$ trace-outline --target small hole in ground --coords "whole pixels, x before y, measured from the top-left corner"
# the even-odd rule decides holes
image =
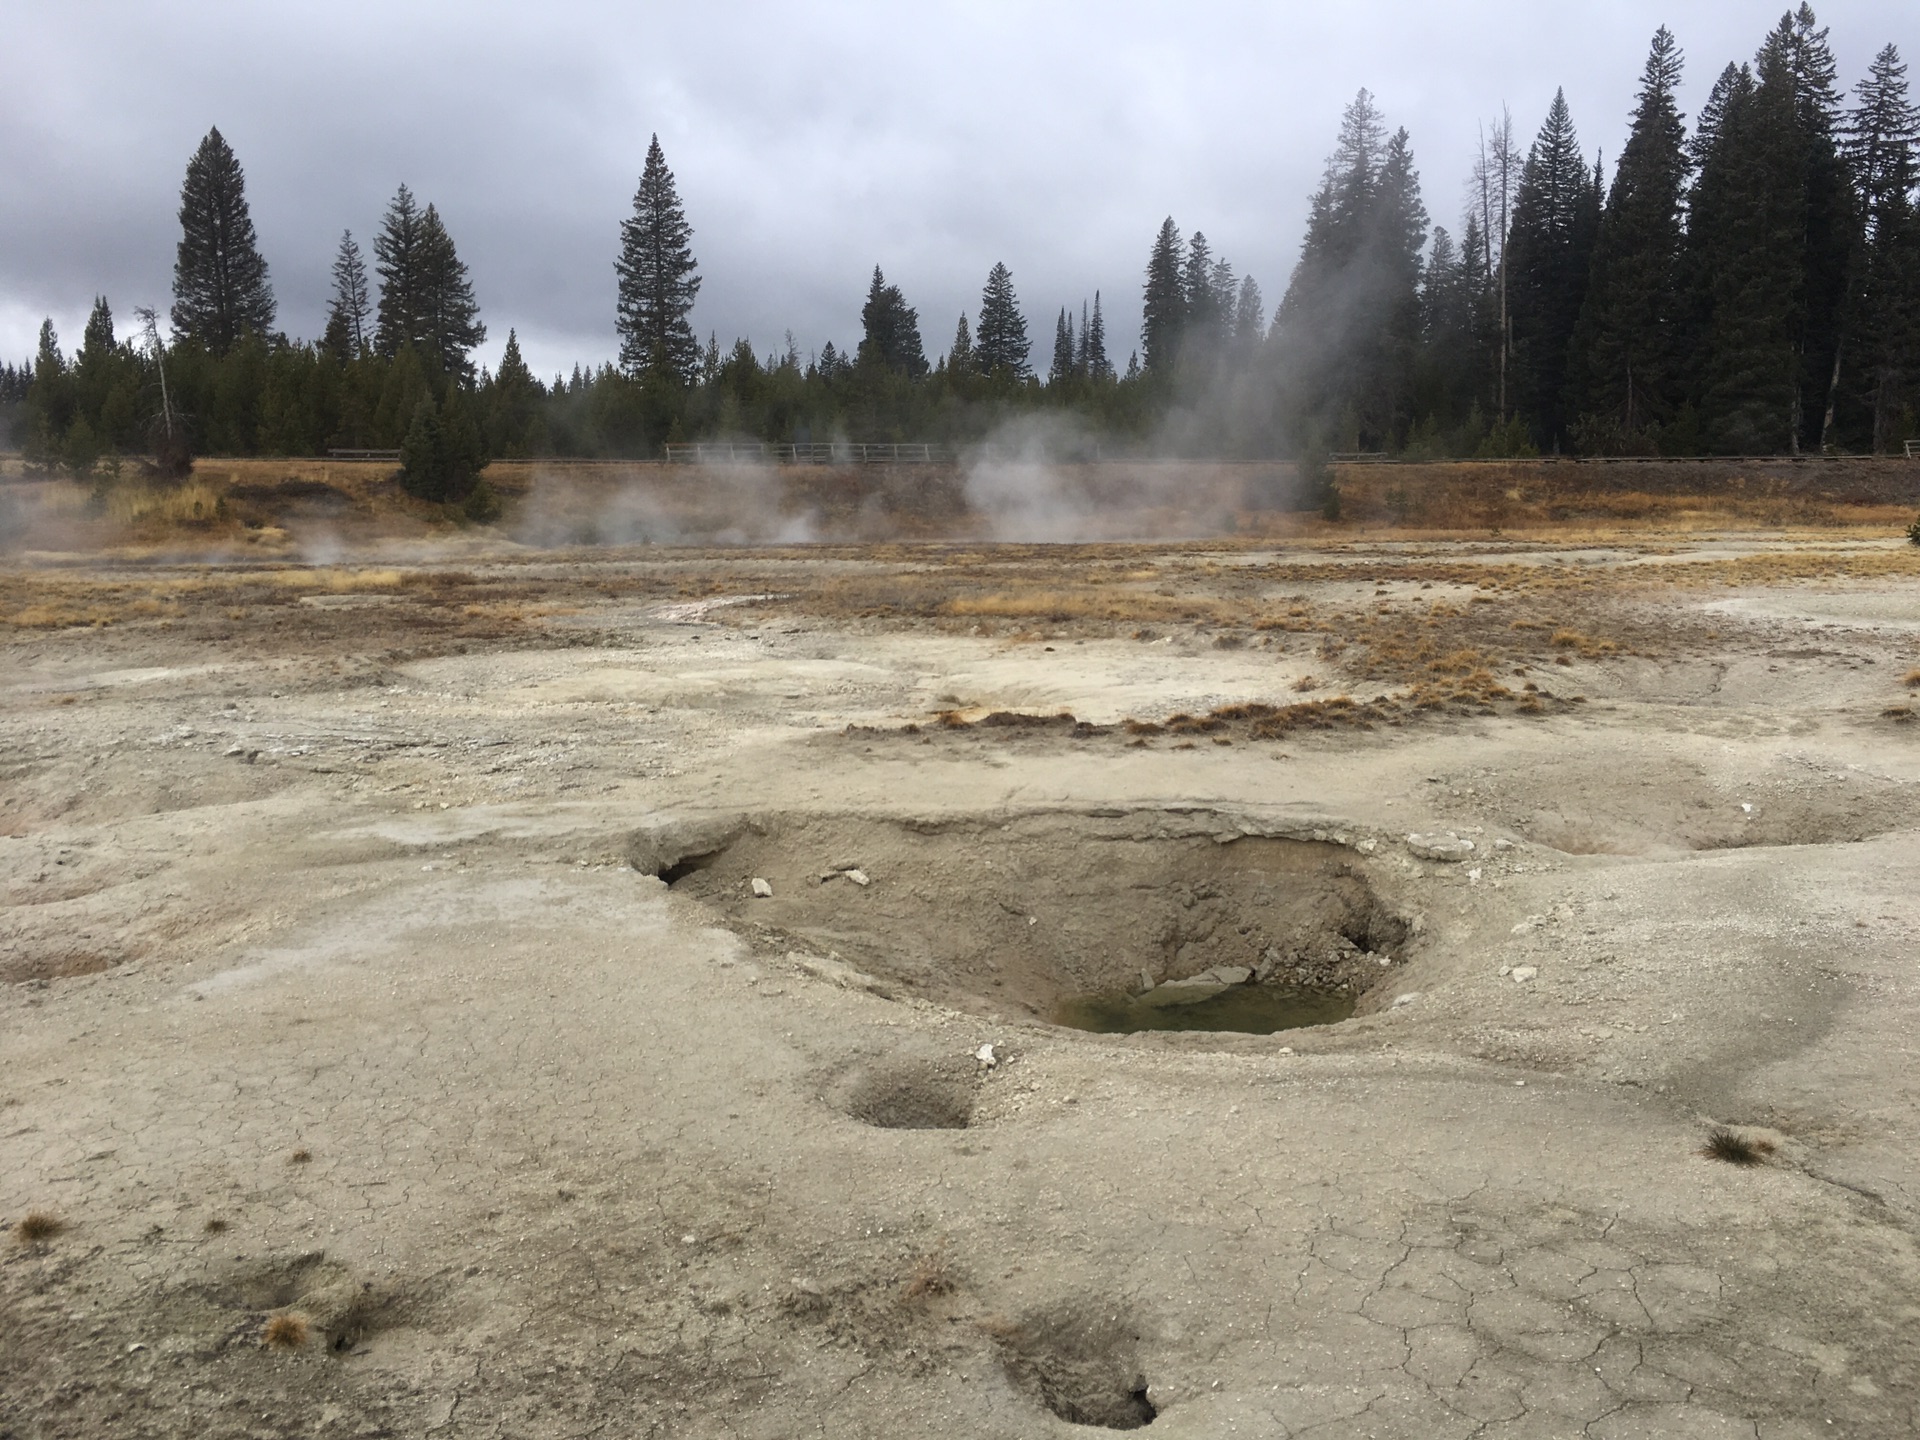
[[[975,1100],[975,1079],[956,1064],[940,1060],[896,1061],[873,1067],[858,1067],[840,1077],[831,1088],[839,1106],[849,1117],[881,1129],[967,1129],[971,1124]]]
[[[1010,1381],[1056,1416],[1073,1424],[1120,1430],[1143,1429],[1158,1416],[1137,1356],[1138,1335],[1110,1303],[1078,1300],[1029,1314],[1013,1324],[989,1325]]]

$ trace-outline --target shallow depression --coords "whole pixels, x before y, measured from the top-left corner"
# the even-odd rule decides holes
[[[1092,1031],[1212,1030],[1260,1033],[1342,1020],[1405,959],[1407,924],[1379,901],[1352,853],[1335,844],[1244,834],[1247,824],[1212,812],[1144,811],[907,819],[806,815],[708,817],[662,824],[634,836],[632,863],[709,907],[762,951],[826,959],[864,974],[886,993],[913,993],[983,1014],[1013,1013]]]

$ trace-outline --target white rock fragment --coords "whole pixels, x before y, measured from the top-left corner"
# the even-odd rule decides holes
[[[1418,858],[1441,862],[1460,862],[1475,851],[1475,843],[1449,831],[1444,833],[1408,834],[1405,842],[1409,851]]]
[[[751,881],[751,892],[755,898],[772,898],[774,893],[771,883],[764,878],[754,877]]]
[[[1407,992],[1396,997],[1392,1003],[1391,1008],[1400,1008],[1417,1002],[1421,997],[1421,992]]]
[[[871,882],[870,877],[862,870],[855,868],[843,872],[848,880],[861,887],[867,887]]]
[[[983,1069],[991,1069],[997,1067],[998,1061],[994,1047],[991,1043],[981,1044],[974,1053],[974,1058]]]
[[[1515,982],[1522,983],[1529,982],[1538,976],[1538,968],[1530,965],[1523,965],[1512,968],[1511,977]]]
[[[1482,877],[1484,868],[1475,866],[1466,872],[1469,883],[1474,884],[1478,884]]]

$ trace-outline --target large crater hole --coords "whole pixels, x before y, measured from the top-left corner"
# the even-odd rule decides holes
[[[1000,819],[889,820],[838,816],[753,817],[661,826],[635,835],[633,864],[715,910],[761,949],[831,957],[894,988],[979,1013],[1023,1014],[1103,1033],[1174,1029],[1263,1033],[1343,1019],[1404,960],[1409,927],[1377,898],[1351,852],[1337,845],[1245,835],[1216,815],[1141,811],[1098,815],[1050,813]]]

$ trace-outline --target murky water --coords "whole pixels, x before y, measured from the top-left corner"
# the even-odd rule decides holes
[[[1061,1003],[1051,1018],[1055,1024],[1100,1033],[1129,1033],[1147,1030],[1223,1031],[1258,1034],[1337,1022],[1351,1017],[1355,1002],[1351,995],[1268,985],[1239,985],[1185,1004],[1169,1003],[1164,989],[1139,996],[1112,994],[1073,997]]]

